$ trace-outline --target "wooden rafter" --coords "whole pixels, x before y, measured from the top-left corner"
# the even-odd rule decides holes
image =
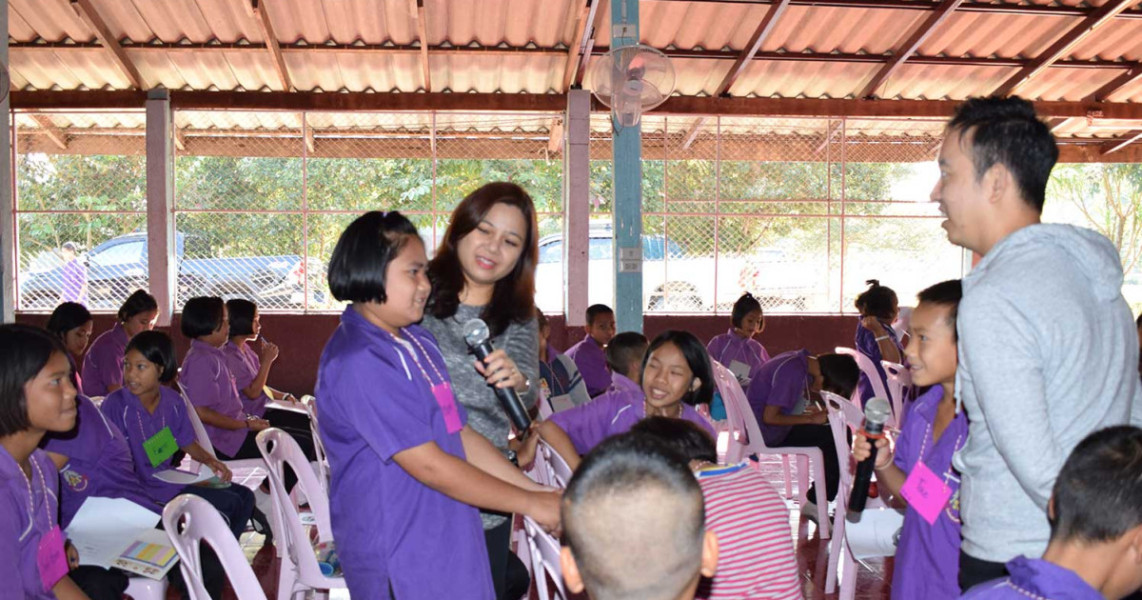
[[[857,97],[865,98],[874,96],[878,88],[900,69],[908,59],[912,57],[926,39],[962,4],[963,0],[942,0],[939,7],[928,16],[920,26],[915,29],[909,37],[895,53],[890,61],[879,70]]]
[[[172,126],[173,134],[173,141],[175,146],[178,151],[182,152],[186,152],[186,141],[184,132],[182,128],[177,126]]]
[[[1109,96],[1120,89],[1137,81],[1142,80],[1142,65],[1136,65],[1130,69],[1101,87],[1088,97],[1087,99],[1100,102],[1106,101]]]
[[[431,76],[429,61],[429,42],[427,32],[427,18],[424,0],[409,0],[410,12],[416,22],[419,49],[418,50],[423,81],[423,88],[425,92],[432,92]]]
[[[580,66],[580,58],[589,53],[588,46],[594,35],[594,23],[597,9],[603,0],[586,0],[580,8],[576,28],[576,33],[573,39],[574,43],[568,51],[565,65],[561,91],[566,92],[571,86],[574,81]]]
[[[102,46],[111,58],[113,62],[122,72],[133,88],[141,89],[145,87],[143,79],[136,67],[129,58],[115,35],[110,30],[90,0],[70,0],[72,8],[80,18],[90,27]]]
[[[1085,17],[1096,10],[1088,5],[1039,4],[1021,3],[1000,3],[985,1],[965,2],[960,12],[1037,16]],[[939,1],[897,0],[793,0],[793,5],[798,6],[925,11],[937,10]],[[724,3],[734,4],[757,5],[772,4],[777,0],[644,0],[650,2]],[[1131,9],[1116,16],[1125,19],[1142,19],[1142,9]]]
[[[834,124],[830,124],[828,128],[827,134],[822,143],[817,146],[815,153],[819,154],[825,150],[842,127],[844,121],[838,120]]]
[[[252,14],[258,24],[265,41],[265,49],[269,51],[276,72],[283,91],[292,91],[293,87],[279,41],[274,31],[269,13],[265,4],[266,0],[250,0]]]
[[[994,95],[1007,95],[1015,93],[1020,87],[1049,67],[1066,54],[1093,32],[1132,5],[1137,0],[1110,0],[1093,11],[1077,25],[1073,27],[1009,79],[994,91]]]
[[[555,118],[549,123],[548,153],[555,154],[561,152],[563,145],[563,122],[562,118]]]
[[[1115,140],[1105,143],[1100,149],[1102,155],[1106,155],[1120,150],[1136,142],[1142,141],[1142,130],[1134,130]]]
[[[595,8],[594,17],[590,25],[590,31],[586,38],[586,44],[579,58],[579,63],[574,78],[574,86],[581,87],[586,74],[588,64],[592,55],[604,53],[608,48],[597,52],[595,48],[595,38],[599,30],[606,15],[610,12],[608,4],[609,0],[596,0],[597,7]]]
[[[740,55],[736,58],[732,66],[717,87],[713,95],[720,96],[728,93],[741,74],[759,51],[766,40],[775,28],[778,21],[790,4],[791,0],[777,0],[771,7],[756,29]]]
[[[55,126],[47,116],[43,115],[30,115],[33,120],[37,123],[42,133],[48,137],[59,149],[66,150],[68,145],[67,137],[59,128]]]

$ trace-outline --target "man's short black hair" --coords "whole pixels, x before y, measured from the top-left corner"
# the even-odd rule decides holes
[[[36,377],[55,353],[67,354],[59,338],[42,329],[20,324],[0,325],[0,436],[12,435],[30,427],[25,390],[25,385]]]
[[[589,593],[594,600],[664,598],[677,596],[699,571],[705,534],[705,516],[702,492],[685,459],[675,451],[651,436],[627,433],[609,438],[588,453],[570,481],[563,497],[562,518],[566,540]]]
[[[763,312],[760,302],[750,292],[745,292],[733,305],[731,318],[733,326],[740,328],[744,317],[754,311]]]
[[[180,321],[180,329],[183,335],[191,339],[209,335],[218,330],[222,323],[224,314],[225,304],[222,298],[201,296],[189,299],[184,305]]]
[[[257,313],[257,307],[255,303],[246,299],[238,298],[226,300],[228,316],[230,322],[229,337],[253,335],[253,325],[254,319]]]
[[[335,299],[345,302],[374,302],[382,303],[386,301],[385,278],[389,262],[396,257],[410,238],[420,239],[416,228],[405,216],[395,211],[387,212],[371,211],[359,217],[349,224],[340,237],[330,258],[327,275],[330,290]]]
[[[588,326],[592,326],[597,317],[603,315],[613,315],[614,311],[609,306],[602,304],[595,304],[588,307],[586,311],[586,322]]]
[[[178,371],[178,363],[172,340],[167,334],[160,331],[151,330],[138,333],[129,341],[125,349],[124,354],[133,350],[137,351],[145,358],[156,365],[160,373],[159,378],[160,383],[167,384],[173,381]]]
[[[817,357],[818,363],[823,379],[823,389],[836,394],[844,398],[850,398],[858,383],[861,372],[855,360],[852,356],[841,354],[822,354]]]
[[[622,332],[612,338],[604,351],[607,363],[612,372],[620,374],[624,376],[632,370],[637,370],[641,364],[650,342],[643,334],[636,332]]]
[[[688,460],[704,460],[712,463],[717,461],[716,442],[705,429],[693,422],[683,419],[656,416],[644,419],[635,424],[630,431],[637,434],[652,436],[676,451]]]
[[[1142,429],[1133,426],[1123,425],[1099,430],[1089,435],[1076,446],[1064,464],[1053,488],[1054,517],[1051,521],[1052,540],[1092,543],[1112,542],[1142,524]]]
[[[958,306],[963,296],[961,279],[954,279],[945,281],[931,286],[918,293],[917,298],[919,304],[931,304],[948,308],[947,320],[953,331],[953,339],[959,340],[956,331],[956,326],[958,311]]]
[[[969,147],[977,182],[994,164],[1001,164],[1012,173],[1024,201],[1038,212],[1042,212],[1050,173],[1059,156],[1057,144],[1047,125],[1038,119],[1031,103],[1019,97],[984,97],[971,98],[958,107],[946,129],[960,132],[960,143]]]

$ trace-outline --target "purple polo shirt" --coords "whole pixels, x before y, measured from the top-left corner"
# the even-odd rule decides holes
[[[872,362],[885,389],[888,390],[887,375],[881,364],[883,357],[874,333],[860,325],[859,320],[855,336],[855,346],[857,350],[868,357]],[[862,371],[858,385],[862,404],[874,396],[873,388],[866,374]],[[895,330],[890,325],[881,322],[886,334],[897,347],[903,362],[904,352]]]
[[[896,565],[891,586],[893,598],[937,600],[958,598],[960,593],[958,582],[959,551],[961,539],[959,513],[959,478],[951,466],[952,455],[967,441],[968,420],[962,411],[950,422],[938,441],[932,440],[932,430],[943,393],[943,386],[935,385],[906,407],[903,427],[896,443],[894,464],[906,473],[911,473],[918,461],[922,461],[952,489],[952,495],[947,506],[931,526],[914,508],[907,508],[896,554]]]
[[[56,596],[43,588],[37,563],[37,553],[40,540],[56,524],[58,480],[57,470],[45,452],[39,449],[34,450],[28,460],[32,463],[30,480],[26,478],[18,462],[0,445],[0,578],[3,582],[0,598],[13,599],[54,600]],[[29,502],[29,483],[33,496]]]
[[[126,332],[120,323],[116,323],[113,328],[100,335],[91,346],[84,359],[82,371],[83,393],[89,397],[103,397],[108,395],[108,385],[122,385],[125,349],[129,340]]]
[[[635,385],[634,389],[623,389],[613,388],[590,402],[552,415],[549,420],[555,423],[568,435],[579,454],[584,455],[608,437],[629,431],[633,426],[646,417],[643,391]],[[711,423],[691,406],[684,403],[681,418],[701,425],[713,437],[717,437]],[[622,378],[633,384],[630,379]]]
[[[161,481],[153,476],[155,472],[172,468],[170,458],[153,468],[142,444],[168,426],[180,449],[184,448],[197,441],[184,401],[178,393],[168,387],[160,386],[160,399],[154,413],[149,413],[134,394],[123,388],[109,395],[103,402],[100,409],[105,417],[122,432],[129,448],[137,484],[151,501],[164,505],[181,492],[184,486]]]
[[[60,520],[65,529],[87,497],[124,498],[157,512],[159,508],[141,489],[134,471],[132,454],[124,434],[86,396],[78,395],[76,399],[78,413],[76,426],[72,431],[62,434],[48,432],[40,446],[45,450],[68,457],[68,462],[59,473],[60,487]]]
[[[612,373],[611,378],[611,385],[608,387],[607,392],[616,392],[637,394],[641,399],[643,392],[640,385],[624,375],[617,373]]]
[[[222,349],[194,339],[185,358],[179,377],[180,385],[194,406],[211,409],[225,416],[242,421],[246,420],[247,414],[236,386],[234,377],[227,365],[226,357]],[[214,447],[228,456],[233,456],[241,447],[249,431],[245,428],[232,430],[215,427],[204,422],[204,427]]]
[[[341,322],[324,349],[319,364],[316,395],[321,400],[319,431],[331,467],[330,509],[333,532],[348,587],[354,598],[388,598],[390,584],[396,597],[409,600],[447,598],[490,600],[494,594],[483,529],[478,510],[432,489],[415,479],[394,460],[394,454],[432,442],[449,455],[466,459],[460,434],[448,432],[441,407],[430,386],[449,380],[445,363],[433,336],[418,325],[401,329],[405,344],[369,322],[351,306],[342,313]],[[467,412],[453,397],[461,423],[467,423]]]
[[[1005,564],[1010,576],[975,586],[961,597],[965,600],[1028,600],[1028,598],[1048,598],[1052,600],[1105,600],[1102,594],[1071,570],[1041,559],[1030,559],[1020,555]]]
[[[789,433],[791,426],[770,425],[764,422],[763,416],[765,407],[772,405],[780,407],[782,414],[789,414],[803,396],[807,388],[809,380],[808,365],[809,352],[805,349],[778,354],[764,363],[754,372],[746,393],[747,399],[754,413],[766,445],[772,447],[780,445]]]
[[[590,396],[595,397],[606,391],[611,382],[611,375],[607,367],[606,359],[603,349],[596,343],[594,339],[588,336],[567,350],[565,354],[573,360],[579,370]]]
[[[259,391],[259,397],[252,400],[242,391],[254,381],[261,367],[260,359],[254,351],[245,343],[238,345],[230,341],[222,349],[226,364],[234,378],[235,386],[245,407],[245,412],[262,418],[266,411],[266,404],[270,399],[266,394],[264,389]]]
[[[744,338],[735,333],[732,327],[726,333],[715,337],[708,343],[707,350],[710,357],[728,368],[734,360],[749,365],[751,373],[771,358],[768,353],[760,343],[751,338]]]
[[[78,259],[73,259],[65,264],[62,269],[62,282],[61,301],[66,302],[68,301],[86,304],[87,300],[87,295],[84,289],[87,279],[86,268],[82,265]]]

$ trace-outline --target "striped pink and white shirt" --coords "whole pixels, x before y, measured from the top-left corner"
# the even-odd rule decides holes
[[[734,466],[706,468],[696,472],[705,500],[707,530],[715,532],[719,543],[719,560],[716,575],[710,584],[704,583],[699,587],[698,597],[710,600],[735,599],[802,600],[801,584],[791,534],[789,510],[775,489],[755,470],[750,468],[747,461]]]

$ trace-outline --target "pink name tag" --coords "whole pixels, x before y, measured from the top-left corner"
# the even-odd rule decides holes
[[[438,404],[441,408],[448,433],[457,433],[463,428],[450,384],[446,381],[432,386],[432,391]]]
[[[933,472],[921,461],[917,461],[901,489],[901,495],[930,525],[934,523],[952,495],[952,490]]]
[[[37,564],[44,591],[49,592],[69,571],[61,530],[57,525],[44,535],[39,542],[37,553]]]

